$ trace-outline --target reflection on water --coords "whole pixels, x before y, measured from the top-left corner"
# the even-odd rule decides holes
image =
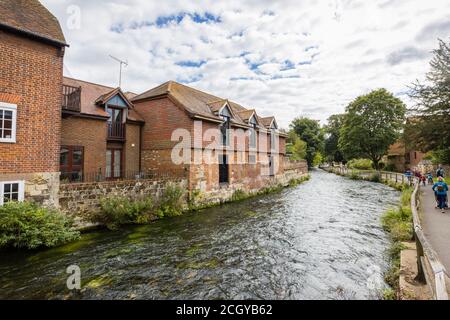
[[[383,185],[362,181],[354,181],[320,171],[313,171],[311,181],[283,192],[157,222],[150,225],[127,228],[117,232],[103,231],[84,235],[81,241],[50,250],[28,253],[0,253],[0,298],[79,299],[312,299],[376,299],[383,285],[382,274],[387,267],[386,250],[390,242],[380,226],[380,216],[387,207],[398,202],[399,193]],[[66,287],[66,267],[76,264],[81,268],[83,289],[81,293],[71,293]]]

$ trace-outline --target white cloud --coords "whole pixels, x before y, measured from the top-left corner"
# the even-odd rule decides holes
[[[324,120],[331,114],[341,112],[352,98],[383,86],[403,98],[408,85],[416,79],[422,79],[427,70],[432,51],[437,45],[437,37],[447,39],[450,34],[450,2],[446,0],[421,1],[417,0],[382,0],[376,1],[350,0],[318,1],[314,0],[256,1],[197,1],[175,0],[171,1],[121,0],[99,1],[77,0],[41,0],[60,20],[70,46],[65,61],[65,75],[115,86],[118,80],[118,65],[107,56],[111,54],[129,60],[129,66],[124,73],[123,85],[125,90],[141,92],[170,79],[186,82],[193,86],[257,109],[261,115],[275,115],[282,126],[287,127],[293,117],[302,115]],[[68,18],[67,9],[70,5],[78,5],[81,10],[81,30],[70,30],[67,25]]]

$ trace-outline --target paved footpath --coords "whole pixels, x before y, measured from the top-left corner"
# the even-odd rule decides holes
[[[450,210],[447,209],[443,214],[440,209],[435,209],[435,200],[434,193],[430,185],[424,186],[426,187],[421,186],[421,202],[422,212],[421,210],[422,225],[424,232],[432,247],[437,253],[440,260],[446,269],[449,276],[450,276]]]

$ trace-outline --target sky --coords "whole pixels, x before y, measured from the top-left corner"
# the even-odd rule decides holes
[[[122,90],[141,93],[171,79],[238,103],[248,108],[255,109],[260,116],[276,116],[279,126],[287,128],[294,117],[304,116],[319,120],[324,124],[330,115],[344,112],[348,103],[358,96],[379,88],[386,88],[409,105],[408,86],[417,79],[424,79],[434,49],[438,46],[438,38],[450,41],[450,0],[286,0],[282,1],[256,0],[199,1],[177,0],[40,0],[59,20],[70,48],[66,51],[64,71],[66,76],[116,87],[119,81],[119,64],[110,55],[128,61],[128,66],[123,69]]]

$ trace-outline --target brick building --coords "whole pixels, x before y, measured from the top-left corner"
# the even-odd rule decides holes
[[[280,134],[274,117],[261,118],[254,109],[248,109],[234,102],[170,81],[139,95],[124,92],[120,89],[74,79],[63,77],[63,57],[67,45],[57,19],[37,0],[0,0],[0,206],[6,201],[28,199],[49,206],[58,206],[60,182],[87,182],[160,176],[182,178],[188,182],[189,189],[210,192],[241,189],[256,190],[275,182],[284,174],[285,135]],[[177,152],[181,161],[176,159]]]
[[[120,88],[113,88],[65,77],[63,83],[62,121],[60,163],[61,179],[65,181],[76,182],[89,182],[108,179],[132,179],[140,172],[140,150],[141,128],[144,123],[143,119],[137,114],[132,104]]]
[[[390,147],[387,154],[383,160],[387,166],[389,166],[399,172],[403,172],[407,169],[416,169],[421,162],[424,158],[425,154],[422,152],[411,148],[407,148],[403,140],[399,140]]]
[[[59,159],[61,124],[61,90],[63,78],[63,59],[66,46],[66,42],[58,21],[38,0],[0,0],[0,205],[6,201],[32,198],[38,202],[50,205],[58,205],[59,175]]]
[[[245,185],[245,189],[259,189],[266,183],[268,178],[283,174],[286,136],[279,133],[276,121],[274,117],[260,118],[254,110],[248,109],[236,103],[175,82],[170,81],[137,96],[131,99],[137,111],[146,122],[142,135],[142,169],[146,172],[158,171],[169,172],[178,177],[184,176],[188,178],[190,189],[208,192],[221,189],[226,186]],[[174,157],[180,156],[185,161],[174,161]]]

